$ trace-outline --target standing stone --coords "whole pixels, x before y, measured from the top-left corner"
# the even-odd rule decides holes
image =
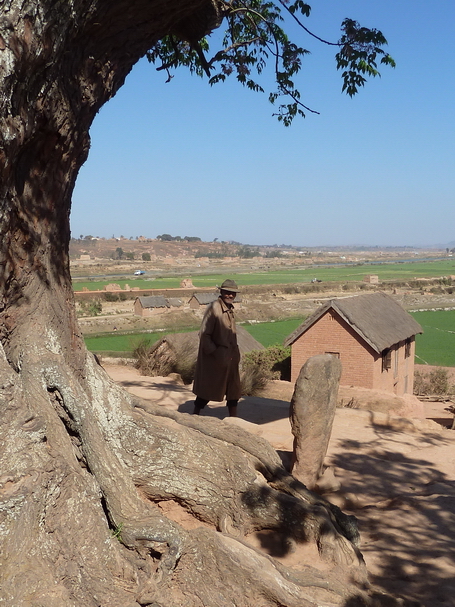
[[[314,488],[323,471],[323,462],[326,455],[331,434],[337,401],[338,390],[341,373],[341,362],[336,356],[327,354],[310,357],[302,368],[296,383],[290,407],[290,419],[294,442],[292,472],[293,476],[302,482],[310,489]]]

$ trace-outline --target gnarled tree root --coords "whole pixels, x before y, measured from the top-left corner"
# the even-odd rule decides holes
[[[328,503],[293,482],[268,444],[222,422],[209,423],[184,415],[153,415],[133,407],[132,398],[110,381],[104,371],[88,356],[82,380],[71,374],[57,357],[24,368],[17,374],[0,355],[2,411],[0,438],[3,442],[0,485],[0,597],[13,605],[90,606],[95,595],[100,606],[118,607],[145,605],[182,607],[302,605],[347,605],[346,601],[361,596],[368,605],[368,594],[347,578],[356,570],[366,588],[361,554],[343,534],[338,518]],[[292,571],[249,544],[247,535],[260,529],[272,529],[297,542],[317,542],[323,553],[331,545],[331,559],[349,565],[322,572],[306,565]],[[201,523],[199,528],[187,529],[167,518],[156,504],[171,499]],[[9,544],[8,561],[5,552],[7,538],[19,540]],[[15,583],[19,575],[26,585]],[[232,535],[215,530],[232,531]]]

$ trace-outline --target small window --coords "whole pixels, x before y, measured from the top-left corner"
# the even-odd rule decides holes
[[[405,343],[405,358],[409,358],[411,355],[411,339],[407,339]]]
[[[399,351],[400,350],[396,349],[394,355],[394,377],[396,377],[398,376],[399,358]]]
[[[392,353],[390,349],[387,349],[382,352],[382,371],[386,371],[390,369],[391,369],[392,361]]]
[[[339,352],[327,351],[324,353],[327,354],[334,356],[338,358],[340,358],[340,354]]]

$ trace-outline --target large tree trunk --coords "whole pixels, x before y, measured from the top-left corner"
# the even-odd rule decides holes
[[[199,35],[217,24],[217,14],[209,0],[4,0],[0,7],[0,114],[1,128],[0,171],[0,410],[0,601],[9,606],[99,606],[167,605],[192,607],[230,605],[343,605],[354,596],[368,596],[338,572],[355,569],[358,579],[363,569],[361,556],[353,542],[352,521],[289,476],[268,444],[224,423],[177,414],[165,417],[161,411],[144,407],[113,384],[85,348],[75,315],[68,259],[70,201],[76,176],[89,151],[89,127],[100,106],[116,93],[134,63],[165,33],[191,29]],[[257,530],[270,530],[292,543],[317,545],[320,554],[334,566],[323,574],[308,566],[291,571],[248,544],[248,535]],[[192,523],[182,526],[164,514],[175,506]]]

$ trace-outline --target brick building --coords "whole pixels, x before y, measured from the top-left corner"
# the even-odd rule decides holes
[[[175,308],[179,308],[183,306],[181,299],[172,297],[173,298],[166,298],[163,296],[140,296],[135,299],[133,306],[134,314],[139,316],[146,317],[152,316],[164,312],[166,312],[170,309]]]
[[[342,370],[340,384],[379,390],[401,395],[413,392],[415,340],[415,335],[422,332],[420,325],[391,297],[383,292],[331,300],[322,306],[291,334],[285,339],[285,346],[291,346],[291,381],[295,382],[302,366],[308,358],[317,354],[330,353],[341,358]]]
[[[152,316],[167,311],[170,307],[167,300],[162,296],[144,296],[142,297],[137,297],[134,302],[133,308],[134,310],[134,314],[139,316],[146,317]]]
[[[219,293],[196,292],[198,293],[194,293],[189,301],[189,307],[192,309],[205,309],[206,306],[211,303],[219,297]],[[240,304],[242,300],[240,295],[238,292],[233,302],[235,304]],[[238,309],[240,305],[236,305],[236,309]]]
[[[207,293],[194,293],[189,301],[189,307],[192,309],[199,309],[204,308],[213,301],[217,299],[219,295],[218,293]]]

